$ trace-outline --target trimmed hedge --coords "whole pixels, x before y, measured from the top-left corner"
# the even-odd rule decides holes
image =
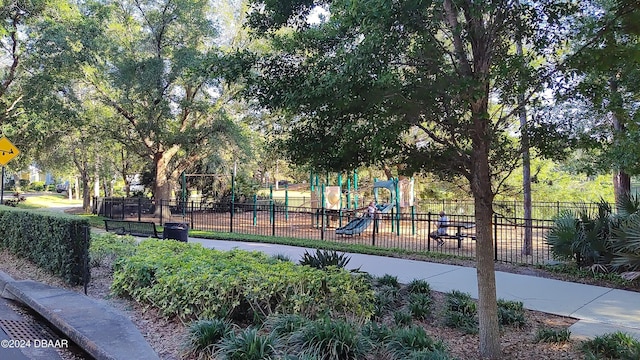
[[[145,240],[139,244],[135,255],[117,261],[111,290],[117,295],[129,296],[139,302],[152,305],[160,309],[165,316],[177,316],[182,319],[202,319],[225,318],[236,320],[251,320],[268,316],[274,313],[292,313],[313,317],[319,314],[336,313],[345,313],[364,318],[370,318],[373,308],[373,292],[364,276],[351,273],[345,270],[332,267],[324,271],[286,261],[278,261],[261,253],[236,250],[226,252],[204,248],[197,244],[190,244],[172,241]]]
[[[88,220],[57,213],[17,209],[4,206],[0,206],[0,247],[7,249],[15,255],[28,259],[40,267],[60,277],[70,284],[75,285],[83,283],[84,260],[88,255],[88,249],[84,242],[84,228],[88,226]]]

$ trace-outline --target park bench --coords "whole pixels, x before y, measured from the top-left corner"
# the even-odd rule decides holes
[[[144,222],[132,221],[120,220],[104,219],[106,232],[113,232],[120,235],[129,235],[147,237],[151,237],[160,238],[160,237],[156,228],[156,224],[152,222]]]
[[[475,223],[449,223],[445,225],[440,225],[441,227],[452,228],[456,228],[456,234],[442,234],[435,236],[435,240],[453,239],[458,241],[458,248],[461,248],[462,240],[466,238],[471,238],[469,239],[476,240],[476,235],[467,233],[466,230],[470,229],[475,228]],[[443,243],[439,243],[440,246]]]

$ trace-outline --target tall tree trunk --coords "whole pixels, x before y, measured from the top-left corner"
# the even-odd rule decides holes
[[[520,121],[521,141],[523,168],[523,196],[524,218],[524,238],[522,250],[522,255],[532,255],[533,250],[532,239],[532,204],[531,181],[530,158],[527,119],[525,104],[524,94],[520,93],[518,96],[518,105],[520,109],[519,114]],[[516,40],[516,51],[519,56],[523,56],[522,44],[521,40]]]
[[[86,173],[83,173],[82,180],[82,185],[83,205],[83,209],[85,213],[91,213],[91,194],[90,179],[87,171]]]
[[[618,90],[618,82],[614,76],[609,82],[612,99],[613,107],[611,115],[614,142],[619,137],[624,135],[626,128],[623,120],[620,115],[622,104],[622,100]],[[614,192],[616,204],[619,204],[622,199],[629,196],[631,188],[630,176],[619,166],[614,169],[613,180]]]
[[[155,153],[153,159],[154,160],[155,176],[154,197],[156,201],[156,215],[159,216],[161,212],[163,217],[163,222],[169,219],[171,215],[168,210],[168,208],[161,211],[162,202],[170,200],[171,192],[169,177],[170,170],[168,166],[170,161],[179,149],[179,146],[175,145],[173,147],[167,150]]]
[[[498,318],[493,245],[492,226],[493,206],[493,194],[489,166],[488,145],[483,141],[474,140],[473,161],[471,176],[471,189],[474,196],[476,229],[477,268],[479,333],[480,339],[480,354],[483,358],[496,359],[501,356],[500,333]]]
[[[620,204],[621,200],[629,196],[631,191],[631,184],[630,175],[625,172],[624,170],[619,170],[613,173],[613,180],[614,192],[616,204]]]

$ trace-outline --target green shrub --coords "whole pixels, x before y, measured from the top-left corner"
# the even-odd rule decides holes
[[[478,332],[477,306],[469,294],[454,290],[446,295],[445,325],[462,330],[467,333],[474,334]]]
[[[629,335],[621,332],[614,333],[597,337],[591,340],[583,342],[582,349],[587,359],[610,359],[633,360],[640,359],[640,342],[639,342]]]
[[[497,301],[498,311],[498,317],[500,325],[509,325],[513,326],[520,327],[524,326],[526,322],[525,315],[524,307],[522,302],[510,301],[500,299]]]
[[[419,279],[415,279],[407,285],[407,289],[410,293],[415,294],[421,294],[430,295],[431,291],[430,285],[427,281]]]
[[[227,321],[220,319],[215,319],[211,320],[199,320],[191,323],[188,327],[187,332],[187,336],[184,347],[189,353],[204,356],[212,355],[213,353],[214,346],[225,337],[230,336],[233,332],[233,326]]]
[[[309,254],[306,250],[300,262],[299,261],[300,265],[304,265],[312,267],[318,269],[326,269],[329,267],[344,268],[349,262],[351,258],[343,254],[339,254],[338,252],[330,250],[321,250],[317,249],[315,254]]]
[[[612,221],[613,217],[611,207],[606,201],[602,200],[598,204],[598,209],[594,213],[584,206],[576,212],[566,211],[560,214],[547,234],[545,240],[549,244],[552,255],[557,259],[574,261],[580,266],[590,266],[596,264],[610,264],[613,254],[610,233],[614,225]]]
[[[89,257],[88,244],[85,239],[85,230],[90,226],[86,219],[62,214],[40,211],[18,209],[0,206],[0,248],[5,248],[15,255],[28,259],[42,268],[61,278],[71,285],[75,285],[83,283],[85,273],[84,268],[85,261]]]
[[[435,340],[428,335],[422,327],[416,326],[410,326],[412,327],[397,329],[392,333],[386,345],[387,350],[397,359],[408,359],[413,353],[414,357],[419,352],[429,352],[446,353],[447,351],[446,345],[443,342]]]
[[[453,358],[446,352],[438,350],[431,351],[425,350],[419,351],[414,351],[408,354],[405,359],[408,360],[448,360]]]
[[[266,322],[272,333],[279,337],[283,337],[288,336],[297,331],[306,325],[310,324],[310,320],[300,315],[296,314],[283,314],[269,317]]]
[[[392,330],[384,324],[375,322],[369,322],[363,326],[362,330],[362,334],[368,338],[374,344],[379,344],[386,343],[390,338],[392,334]]]
[[[539,328],[536,333],[535,340],[537,342],[557,343],[568,342],[570,339],[570,331],[567,329]]]
[[[613,268],[620,272],[629,271],[640,271],[640,214],[636,211],[619,221],[619,226],[612,230],[612,238],[614,255],[611,264]],[[640,194],[630,202],[640,201]],[[634,211],[631,209],[627,209],[620,212]],[[629,206],[634,209],[636,206]]]
[[[400,309],[396,311],[395,311],[393,315],[394,315],[394,321],[397,326],[405,326],[411,324],[413,318],[412,317],[412,313],[408,310],[404,309]]]
[[[374,294],[366,280],[343,269],[330,268],[324,271],[288,262],[274,262],[262,253],[234,250],[225,252],[204,248],[200,245],[149,239],[141,242],[134,256],[120,259],[116,264],[112,289],[115,295],[128,296],[141,303],[152,304],[160,309],[165,316],[177,316],[183,319],[204,318],[227,318],[242,321],[268,316],[273,313],[289,313],[300,314],[311,318],[319,314],[336,312],[350,314],[357,317],[369,318],[373,311]]]
[[[381,277],[376,278],[378,285],[387,286],[389,287],[400,288],[400,284],[397,277],[389,274],[386,274]]]
[[[423,320],[427,318],[431,313],[431,306],[433,302],[432,298],[428,295],[423,293],[413,293],[409,295],[409,309],[413,317],[417,319]]]
[[[45,183],[42,181],[36,181],[29,184],[29,189],[39,192],[44,191],[45,187]]]
[[[374,314],[377,317],[382,317],[385,312],[397,307],[399,300],[399,291],[396,287],[384,286],[377,289],[375,293]]]
[[[232,333],[223,338],[217,346],[216,354],[216,358],[230,360],[259,360],[275,358],[277,343],[277,339],[271,335],[263,335],[259,334],[257,329],[253,328],[248,328],[236,335]]]
[[[133,255],[137,246],[137,242],[134,237],[117,235],[112,233],[105,233],[103,234],[93,234],[90,246],[90,263],[92,267],[96,267],[107,264],[112,264],[119,258]]]
[[[302,353],[306,354],[310,354],[324,360],[357,360],[364,359],[372,346],[368,338],[362,335],[359,328],[354,324],[341,319],[321,318],[310,323],[291,336],[291,344]]]

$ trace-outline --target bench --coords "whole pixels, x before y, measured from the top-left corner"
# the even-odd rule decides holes
[[[469,238],[475,240],[477,236],[469,234],[463,232],[463,228],[465,230],[470,229],[475,227],[475,223],[449,223],[445,225],[440,225],[440,227],[452,228],[456,228],[456,233],[452,235],[453,234],[443,234],[437,235],[433,238],[437,240],[448,239],[454,239],[458,241],[458,248],[461,248],[462,240],[465,238]],[[439,245],[443,245],[440,242]]]
[[[144,222],[132,221],[120,220],[104,219],[106,232],[113,232],[119,235],[129,235],[145,237],[151,237],[160,238],[160,237],[156,228],[156,224],[152,222]]]

